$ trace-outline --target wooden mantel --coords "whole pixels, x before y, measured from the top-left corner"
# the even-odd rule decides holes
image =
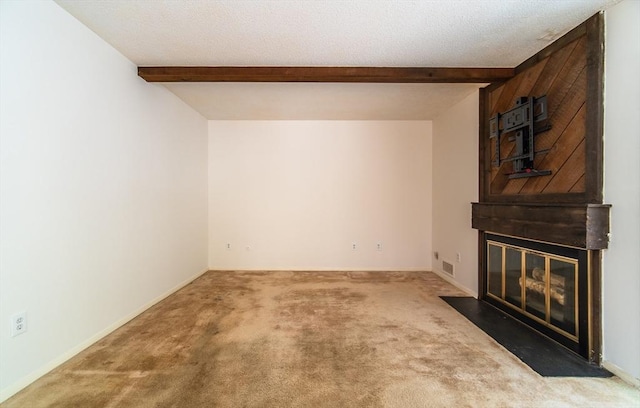
[[[609,241],[609,223],[610,205],[598,204],[518,204],[496,203],[472,203],[472,227],[478,230],[541,241],[590,250],[606,249]]]

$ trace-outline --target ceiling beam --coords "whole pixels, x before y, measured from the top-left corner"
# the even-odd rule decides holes
[[[151,66],[149,67],[138,67],[138,75],[148,82],[315,82],[368,83],[488,83],[504,81],[515,76],[513,68],[440,68],[418,67],[232,67],[228,66],[204,67]]]

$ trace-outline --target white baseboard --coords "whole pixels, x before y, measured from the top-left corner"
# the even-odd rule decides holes
[[[421,267],[408,267],[396,268],[392,267],[380,268],[360,268],[346,267],[342,268],[338,267],[314,267],[304,268],[300,267],[290,268],[228,268],[217,266],[213,266],[209,268],[209,270],[218,272],[223,271],[234,271],[245,272],[262,271],[285,272],[422,272],[429,271],[429,268]]]
[[[184,287],[208,271],[204,270],[189,278],[142,306],[138,309],[107,327],[51,361],[29,374],[10,385],[0,391],[0,403],[5,401],[38,379],[98,341],[130,321],[151,307]]]
[[[477,299],[478,295],[476,291],[470,289],[462,285],[451,276],[448,274],[438,270],[430,270],[429,268],[421,267],[397,268],[339,268],[335,267],[331,268],[268,268],[244,268],[240,269],[232,268],[223,268],[214,266],[209,269],[214,272],[233,271],[244,272],[263,271],[286,272],[391,272],[395,271],[400,272],[424,272],[429,271],[434,273],[465,293]]]
[[[457,288],[471,296],[477,299],[479,294],[477,292],[466,287],[461,284],[453,277],[445,272],[435,269],[431,271]]]
[[[601,366],[627,383],[637,388],[640,388],[640,379],[636,378],[632,375],[628,373],[624,370],[612,363],[607,361],[603,361]]]

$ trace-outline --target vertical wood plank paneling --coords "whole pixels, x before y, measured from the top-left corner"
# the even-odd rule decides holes
[[[586,22],[587,30],[587,79],[589,86],[587,98],[587,104],[586,147],[589,164],[586,169],[586,195],[588,203],[603,203],[604,166],[604,144],[603,140],[604,124],[604,98],[603,93],[604,85],[604,15],[601,11]]]
[[[478,167],[479,181],[478,185],[479,191],[479,200],[485,200],[488,191],[487,188],[487,181],[490,174],[488,170],[490,167],[490,149],[488,149],[488,141],[485,135],[488,134],[488,104],[490,104],[490,92],[488,92],[486,88],[481,88],[479,91],[479,126],[478,130],[479,146],[479,169]]]
[[[585,145],[585,152],[588,163],[585,170],[585,196],[588,203],[599,204],[603,203],[604,163],[604,144],[603,139],[604,121],[604,15],[601,11],[586,21],[587,37],[587,64],[588,70],[587,79],[589,86],[587,93],[587,111]],[[602,334],[603,330],[602,319],[602,258],[601,251],[591,251],[591,258],[589,275],[590,279],[591,313],[589,325],[590,350],[589,360],[597,364],[602,362]]]
[[[591,312],[589,324],[589,335],[590,341],[589,360],[596,364],[601,364],[602,360],[602,299],[601,295],[602,291],[602,251],[597,250],[589,251],[590,258],[589,261],[589,292],[591,307]]]

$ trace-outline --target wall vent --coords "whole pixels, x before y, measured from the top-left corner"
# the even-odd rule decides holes
[[[444,272],[449,274],[453,276],[454,274],[454,265],[448,262],[444,261],[442,263],[442,268]]]

